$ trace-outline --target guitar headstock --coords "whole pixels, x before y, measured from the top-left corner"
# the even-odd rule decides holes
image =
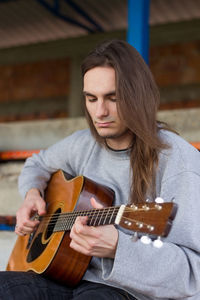
[[[125,206],[122,212],[121,217],[118,224],[123,227],[132,231],[138,232],[146,234],[165,237],[168,235],[172,225],[172,222],[175,217],[177,209],[177,205],[173,202],[165,203],[159,203],[154,202],[150,203],[145,203],[134,205],[135,204]]]

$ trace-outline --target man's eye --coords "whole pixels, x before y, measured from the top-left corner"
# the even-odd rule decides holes
[[[88,98],[88,101],[90,102],[94,102],[98,99],[94,98]]]

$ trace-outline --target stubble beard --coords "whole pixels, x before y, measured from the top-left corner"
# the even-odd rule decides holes
[[[96,131],[99,136],[100,137],[106,140],[110,140],[108,139],[113,140],[118,139],[124,136],[129,134],[130,133],[129,129],[123,129],[125,130],[118,133],[108,134],[103,134],[99,133],[99,132],[96,128]]]

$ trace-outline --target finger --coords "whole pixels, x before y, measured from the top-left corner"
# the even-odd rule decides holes
[[[30,210],[26,210],[24,209],[19,212],[18,211],[16,217],[17,221],[17,225],[20,230],[24,230],[26,226],[27,227],[32,229],[30,230],[33,230],[38,226],[39,222],[38,220],[34,220],[30,219],[30,212],[31,214]]]
[[[76,221],[71,230],[70,234],[70,238],[76,242],[78,244],[85,245],[85,247],[88,243],[88,241],[97,240],[99,239],[100,233],[98,229],[96,227],[90,226],[85,225],[87,218],[85,217],[78,217]]]
[[[88,246],[88,244],[83,243],[79,243],[73,240],[72,240],[70,244],[70,247],[76,251],[83,254],[88,256],[92,256],[92,248],[91,250]]]
[[[22,226],[18,227],[19,230],[27,233],[31,233],[32,231],[37,229],[38,226]]]
[[[70,243],[70,247],[76,251],[86,255],[90,255],[94,245],[93,246],[94,239],[87,232],[90,227],[86,226],[81,223],[82,220],[78,219],[76,224],[74,224],[70,233],[71,242]]]
[[[36,228],[34,227],[20,226],[16,225],[15,228],[15,232],[16,234],[20,234],[20,236],[22,232],[23,234],[23,235],[32,233]]]
[[[88,226],[84,225],[87,223],[87,217],[77,217],[77,218],[71,230],[70,235],[71,240],[80,245],[84,243],[85,245],[86,238],[88,234],[87,235],[87,230]]]
[[[75,224],[79,224],[83,226],[82,227],[85,225],[87,225],[88,217],[86,216],[80,216],[76,218]]]
[[[22,236],[26,236],[26,234],[21,232],[15,232],[19,235]]]
[[[17,230],[17,234],[20,230],[21,231],[31,232],[35,230],[39,224],[39,220],[34,220],[30,218],[30,215],[32,211],[31,208],[29,208],[27,209],[26,207],[19,210],[16,215],[16,221],[17,227],[16,225]]]
[[[84,234],[86,228],[84,228],[88,226],[84,226],[87,224],[88,217],[87,216],[79,217],[81,216],[77,217],[75,222],[72,228],[71,232],[75,232],[77,234]]]
[[[34,203],[31,207],[31,209],[32,215],[37,213],[39,215],[44,215],[46,212],[46,204],[43,198],[39,196],[38,196],[34,199]]]
[[[25,203],[25,205],[22,205],[21,209],[18,210],[17,214],[17,223],[21,223],[18,221],[23,220],[23,224],[32,227],[33,227],[40,222],[38,220],[34,218],[36,214],[37,215],[44,215],[46,212],[46,204],[44,200],[40,197],[36,197],[38,198],[34,200],[34,203],[28,202]]]
[[[90,200],[91,204],[94,208],[99,209],[103,208],[103,205],[97,202],[95,198],[93,196]]]
[[[24,236],[26,235],[26,233],[20,229],[19,228],[17,224],[15,227],[15,232],[17,235]]]
[[[71,247],[76,250],[81,247],[84,248],[86,247],[86,242],[85,238],[84,238],[81,236],[76,234],[72,234],[71,236],[70,234],[71,239],[70,246]]]
[[[36,210],[39,216],[40,215],[44,215],[46,212],[46,204],[44,200],[41,198],[40,201],[38,201],[40,200],[36,201]],[[42,202],[41,200],[42,199]]]

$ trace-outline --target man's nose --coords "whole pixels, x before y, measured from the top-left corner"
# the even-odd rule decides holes
[[[97,103],[96,110],[96,117],[99,118],[107,116],[109,112],[108,109],[107,105],[106,105],[105,101],[101,100],[100,99]]]

